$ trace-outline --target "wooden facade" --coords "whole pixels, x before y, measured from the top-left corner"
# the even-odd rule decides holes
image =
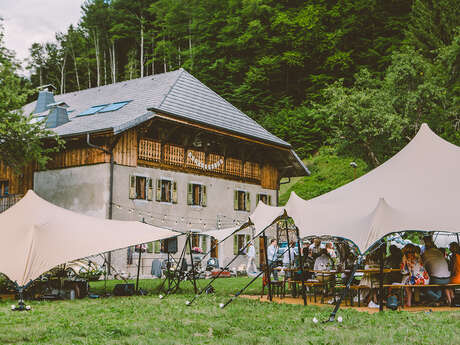
[[[0,181],[8,183],[8,194],[25,194],[29,189],[33,189],[33,180],[34,166],[30,165],[23,169],[23,173],[18,173],[4,163],[0,162]]]
[[[178,170],[192,173],[218,177],[242,180],[253,183],[261,184],[263,188],[270,189],[277,189],[279,176],[278,170],[273,166],[265,163],[261,169],[260,163],[245,161],[234,158],[227,158],[221,155],[214,153],[207,153],[193,149],[186,149],[178,145],[164,144],[157,140],[143,138],[139,140],[138,163],[141,165],[152,166],[160,168]]]

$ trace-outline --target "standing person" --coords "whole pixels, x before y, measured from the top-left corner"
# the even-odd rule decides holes
[[[288,247],[285,251],[283,255],[283,267],[290,269],[291,268],[295,266],[295,245],[293,241],[290,241]],[[289,271],[288,271],[286,276],[289,277]]]
[[[273,269],[275,268],[277,264],[276,263],[278,255],[278,248],[276,239],[272,239],[268,248],[267,249],[268,264],[269,274],[273,273],[274,281],[278,281],[278,274],[277,270]]]
[[[255,248],[252,241],[248,243],[249,244],[247,252],[248,261],[247,268],[247,272],[248,276],[252,275],[257,273],[257,270],[255,262]]]

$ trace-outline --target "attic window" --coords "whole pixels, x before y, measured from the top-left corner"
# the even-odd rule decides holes
[[[119,102],[113,103],[107,106],[98,112],[104,113],[105,112],[115,111],[120,109],[130,102],[131,101],[121,101],[123,102]]]
[[[98,112],[107,106],[109,104],[104,104],[106,105],[101,105],[93,106],[90,108],[79,114],[78,116],[81,116],[92,115]]]
[[[35,116],[30,119],[30,123],[33,124],[38,123],[42,121],[46,120],[47,116],[45,115],[43,116]]]

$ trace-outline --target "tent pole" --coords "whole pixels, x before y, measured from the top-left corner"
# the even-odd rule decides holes
[[[379,312],[383,312],[383,303],[384,297],[383,299],[384,289],[383,285],[384,281],[384,262],[385,248],[383,245],[384,241],[383,243],[382,241],[382,246],[378,249],[381,251],[380,256],[380,272],[379,279],[380,277],[379,297]]]
[[[288,285],[289,288],[289,280],[291,277],[291,273],[294,266],[293,264],[294,258],[291,257],[291,250],[289,236],[288,222],[286,218],[285,221],[285,227],[287,239],[288,249],[288,255],[289,261],[288,272],[285,271],[285,282],[287,277]],[[285,284],[283,287],[283,291],[285,291]]]
[[[261,276],[264,272],[262,269],[246,286],[239,291],[224,304],[221,304],[220,307],[223,308],[225,307],[238,297],[241,293],[249,287],[255,280]],[[285,251],[281,254],[283,255],[287,252]]]
[[[342,301],[345,296],[349,290],[349,288],[354,278],[355,274],[363,259],[363,255],[360,255],[357,260],[352,270],[349,278],[345,287],[345,288],[342,293],[334,308],[334,309],[331,313],[328,320],[324,321],[325,322],[333,322],[335,319],[336,314],[338,311],[340,307]]]
[[[221,273],[225,270],[239,257],[240,253],[240,251],[238,251],[237,255],[225,266],[223,270],[222,270],[214,277],[211,280],[205,287],[201,289],[199,293],[194,296],[187,304],[189,306],[195,301],[197,297],[201,295],[204,291],[206,291],[208,287],[212,285],[212,284],[216,279],[220,277]],[[288,215],[284,214],[283,215],[276,218],[272,223],[268,225],[261,231],[257,234],[250,239],[253,240],[261,235],[267,229],[271,226]],[[246,249],[249,244],[249,241],[242,249],[241,247],[241,252],[242,252]]]
[[[191,266],[193,283],[194,289],[195,296],[197,293],[197,288],[196,281],[194,264],[193,259],[192,249],[191,236],[191,231],[188,236],[188,240],[190,251]]]
[[[267,245],[267,238],[264,229],[263,234],[263,239],[265,258],[266,275],[268,286],[268,297],[271,302],[272,300],[271,280],[270,273],[270,268],[268,260]]]
[[[302,294],[304,305],[305,307],[307,304],[306,292],[305,285],[305,280],[303,259],[303,255],[300,244],[300,239],[299,230],[297,226],[296,227],[296,235],[298,243],[299,259],[299,263],[301,271],[302,292]]]
[[[457,238],[457,242],[460,246],[460,243],[459,234],[457,232],[456,236]]]
[[[188,238],[187,236],[185,243],[178,261],[178,266],[174,272],[172,276],[173,277],[171,280],[171,275],[170,274],[168,278],[165,279],[168,279],[168,290],[166,291],[166,295],[168,295],[174,291],[172,290],[176,291],[179,287],[181,281],[182,273],[182,262],[185,258],[186,248],[188,244]],[[177,283],[176,280],[176,274],[177,276]],[[186,235],[189,236],[189,234]]]
[[[140,270],[141,264],[142,247],[142,243],[140,246],[139,244],[139,252],[138,265],[137,269],[136,286],[136,293],[138,293],[139,283]]]

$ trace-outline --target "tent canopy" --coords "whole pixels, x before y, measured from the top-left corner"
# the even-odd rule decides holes
[[[386,162],[365,175],[337,189],[310,200],[303,200],[293,192],[284,209],[298,227],[301,237],[327,235],[345,238],[354,242],[363,254],[377,241],[389,233],[409,230],[430,231],[460,232],[460,219],[458,210],[460,194],[460,148],[444,140],[431,131],[427,125],[423,124],[413,140],[398,153]],[[260,203],[251,218],[255,215],[258,219],[255,225],[269,223],[280,214],[280,208],[267,206]]]
[[[120,221],[103,219],[82,215],[47,202],[30,190],[17,204],[0,214],[0,234],[2,238],[0,242],[0,272],[4,274],[11,280],[22,286],[37,278],[43,273],[60,264],[97,254],[134,245],[177,236],[173,231],[133,221]]]

